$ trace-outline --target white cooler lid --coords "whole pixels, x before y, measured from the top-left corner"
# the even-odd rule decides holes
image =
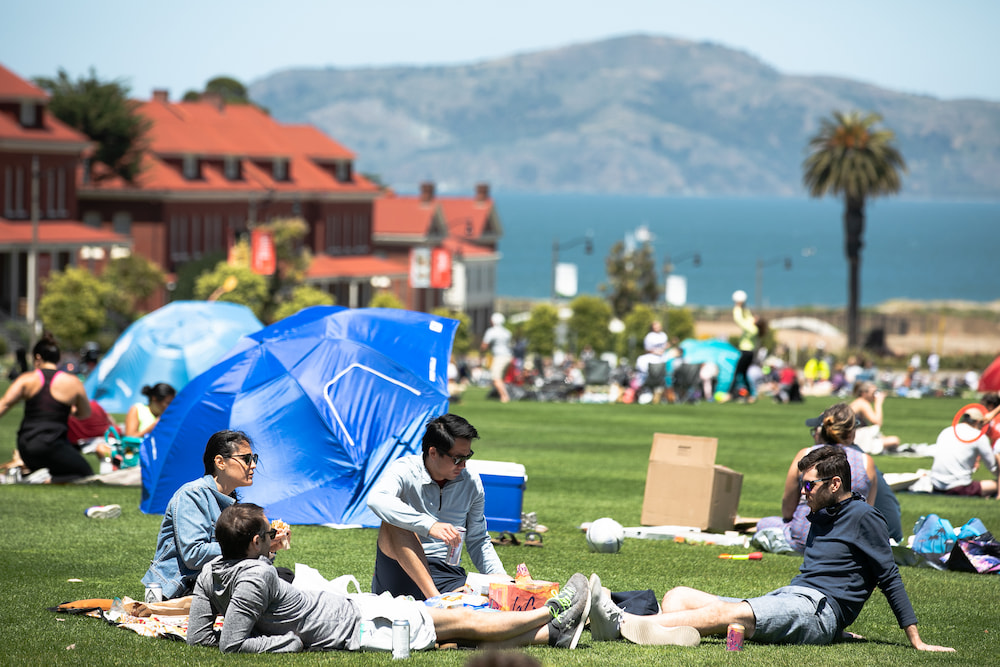
[[[519,463],[495,461],[476,459],[471,459],[466,462],[466,466],[469,471],[481,475],[485,474],[489,475],[506,476],[527,479],[526,472],[524,465]]]

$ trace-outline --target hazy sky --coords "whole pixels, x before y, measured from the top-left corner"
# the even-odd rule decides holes
[[[24,0],[7,2],[0,12],[0,63],[24,77],[54,75],[60,66],[76,77],[94,67],[101,79],[123,79],[138,98],[148,98],[153,88],[168,88],[175,99],[220,73],[233,76],[247,83],[277,70],[295,67],[462,63],[640,32],[722,44],[751,53],[784,73],[836,75],[872,83],[888,88],[944,98],[972,97],[1000,101],[1000,0],[841,0],[832,3],[809,0],[508,0],[502,4],[453,0],[342,1],[334,0],[172,0],[166,3],[129,0]]]

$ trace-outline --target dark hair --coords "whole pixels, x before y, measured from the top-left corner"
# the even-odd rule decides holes
[[[55,339],[50,332],[47,331],[42,334],[42,338],[36,343],[32,351],[32,355],[40,357],[44,362],[53,363],[58,363],[61,355],[59,347]]]
[[[758,316],[756,319],[755,323],[758,329],[757,334],[759,339],[762,340],[767,336],[769,330],[769,326],[768,322],[765,318]]]
[[[987,412],[991,411],[1000,405],[1000,395],[996,392],[990,392],[983,395],[981,399],[982,405],[986,408]]]
[[[851,492],[851,468],[845,452],[842,447],[834,445],[826,445],[808,452],[797,464],[799,472],[803,474],[811,468],[815,467],[818,477],[822,478],[835,476],[841,479],[842,487],[846,492]]]
[[[438,417],[428,422],[422,442],[422,448],[424,459],[428,456],[430,447],[434,447],[440,455],[446,455],[451,449],[456,439],[466,439],[471,441],[479,438],[478,432],[468,421],[457,415],[449,413]]]
[[[213,475],[215,471],[214,458],[218,456],[228,457],[236,453],[241,443],[245,442],[252,447],[252,442],[249,436],[244,432],[236,430],[224,430],[214,433],[210,438],[205,449],[203,460],[206,475]]]
[[[852,408],[846,403],[839,403],[825,410],[821,415],[820,436],[825,443],[847,445],[853,444],[856,432],[857,418]]]
[[[168,398],[172,399],[176,396],[176,391],[170,384],[161,382],[151,386],[147,385],[143,386],[141,393],[151,401],[154,400],[161,402]]]
[[[249,503],[236,503],[223,509],[215,525],[215,536],[221,548],[223,558],[228,560],[245,558],[250,544],[255,536],[261,534],[269,528],[269,524],[265,517],[263,508],[255,504]]]

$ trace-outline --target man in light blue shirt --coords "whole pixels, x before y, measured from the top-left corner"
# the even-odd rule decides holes
[[[471,441],[479,437],[475,428],[459,415],[447,414],[428,422],[422,444],[422,454],[400,458],[389,466],[372,489],[367,504],[382,521],[379,532],[372,592],[377,594],[388,591],[393,595],[411,595],[417,599],[424,599],[457,589],[466,583],[467,573],[461,566],[447,564],[448,549],[461,544],[460,528],[465,529],[465,548],[476,567],[483,575],[498,575],[498,580],[509,580],[488,534],[484,512],[485,495],[480,478],[466,469],[466,461],[473,456]]]

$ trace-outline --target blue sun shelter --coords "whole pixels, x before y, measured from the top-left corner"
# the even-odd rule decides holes
[[[225,302],[179,301],[168,304],[141,318],[127,328],[86,379],[85,388],[89,397],[95,400],[109,413],[125,413],[135,402],[146,402],[141,393],[142,386],[166,382],[179,391],[192,379],[209,368],[232,349],[242,336],[258,331],[264,326],[246,306]]]
[[[718,390],[726,391],[731,384],[740,355],[740,351],[727,341],[715,339],[706,340],[686,339],[681,344],[684,362],[692,364],[715,363],[719,369],[717,384]]]
[[[351,309],[316,305],[244,338],[229,355],[181,390],[141,448],[142,512],[162,513],[173,493],[183,484],[204,475],[202,456],[209,437],[220,429],[239,429],[250,435],[260,459],[252,486],[238,490],[241,499],[264,506],[270,518],[294,524],[333,524],[377,526],[379,521],[366,505],[367,494],[385,467],[399,456],[418,452],[426,421],[448,411],[447,368],[457,320],[397,309]]]

